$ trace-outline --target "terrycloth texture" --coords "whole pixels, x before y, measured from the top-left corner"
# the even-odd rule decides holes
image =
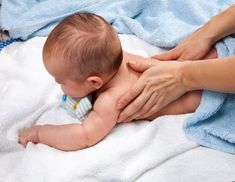
[[[84,1],[70,0],[71,1],[62,0],[58,2],[57,0],[41,1],[21,0],[16,7],[14,0],[3,0],[0,25],[9,31],[12,37],[20,37],[24,39],[37,35],[47,35],[54,26],[63,18],[68,15],[78,11],[86,11],[95,13],[102,16],[113,25],[119,33],[134,34],[148,42],[161,47],[173,47],[193,31],[207,21],[214,15],[219,13],[230,5],[234,4],[235,0],[215,0],[211,1],[199,0],[190,1],[180,0],[118,0],[114,1],[104,0],[95,1],[91,0]],[[202,102],[194,116],[188,120],[185,126],[185,131],[190,138],[195,140],[201,144],[228,152],[235,153],[234,142],[235,144],[234,135],[235,128],[233,123],[235,119],[234,114],[232,109],[235,105],[233,96],[211,92],[204,92]],[[224,57],[235,53],[235,40],[232,35],[216,44],[219,57]],[[222,111],[222,107],[227,109]],[[215,129],[219,127],[219,132]],[[213,136],[212,133],[207,131],[213,131]]]
[[[80,98],[79,98],[76,100],[75,100],[67,95],[66,94],[63,94],[62,98],[61,96],[61,105],[67,112],[69,114],[73,117],[79,119],[77,120],[83,121],[88,115],[92,108],[92,97],[91,95],[86,97]]]
[[[197,142],[202,145],[230,153],[235,154],[235,98],[235,94],[226,94],[216,93],[204,91],[201,103],[195,114],[191,116],[185,124],[184,128],[186,135],[191,139]]]
[[[17,2],[17,6],[15,0],[3,0],[0,20],[0,24],[4,29],[9,30],[10,36],[16,38],[20,37],[24,39],[35,36],[46,36],[54,27],[57,23],[67,16],[78,11],[85,12],[92,12],[100,15],[113,25],[118,32],[124,34],[133,34],[140,38],[141,38],[148,42],[156,45],[160,47],[174,47],[179,41],[183,39],[193,31],[207,21],[213,16],[217,14],[235,2],[234,0],[215,0],[211,1],[197,0],[192,1],[178,0],[104,0],[69,0],[71,1],[63,0],[58,1],[56,0],[41,1],[23,0]]]
[[[0,182],[93,182],[129,182],[134,181],[139,182],[154,181],[161,182],[184,181],[233,181],[235,178],[235,156],[201,147],[185,138],[182,128],[183,121],[190,115],[170,116],[160,117],[152,122],[141,122],[121,124],[115,127],[112,131],[103,141],[92,147],[87,149],[73,152],[63,152],[41,144],[35,145],[30,143],[25,150],[17,144],[18,136],[18,130],[23,127],[30,126],[34,124],[43,124],[47,123],[56,124],[60,124],[74,122],[79,122],[67,114],[65,110],[60,107],[59,99],[63,93],[52,77],[47,73],[43,65],[41,57],[41,51],[45,38],[35,38],[23,43],[14,43],[3,49],[0,55],[0,94],[1,98],[0,107],[0,154]],[[141,55],[148,56],[159,51],[159,49],[153,47],[131,36],[121,36],[124,49],[134,53],[141,53]]]

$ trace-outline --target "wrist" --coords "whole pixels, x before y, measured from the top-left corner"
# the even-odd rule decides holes
[[[210,20],[212,21],[209,21],[207,26],[208,26],[207,32],[207,36],[208,36],[210,40],[212,45],[213,45],[222,38],[224,37],[224,28],[220,27],[217,25],[219,21],[220,22],[224,20],[219,17],[214,17]]]
[[[192,69],[190,68],[194,67],[193,63],[195,62],[193,61],[183,61],[185,62],[181,62],[180,69],[180,77],[181,83],[183,86],[185,90],[185,92],[196,90],[199,89],[195,87],[193,73],[192,74]]]
[[[207,43],[209,47],[212,47],[220,38],[220,33],[216,30],[219,30],[215,27],[214,26],[214,18],[212,18],[211,21],[210,21],[203,26],[204,27],[199,28],[199,35],[200,33],[203,40],[202,41],[203,43]]]
[[[211,43],[214,44],[219,40],[233,33],[234,33],[235,27],[234,19],[235,15],[235,5],[234,5],[229,8],[221,13],[215,16],[202,27],[206,33],[207,37],[209,37]]]

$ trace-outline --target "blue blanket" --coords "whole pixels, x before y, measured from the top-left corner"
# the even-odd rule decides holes
[[[181,0],[88,0],[84,1],[80,0],[23,0],[19,1],[15,0],[2,0],[2,7],[0,11],[0,26],[9,31],[11,38],[20,38],[26,40],[35,36],[46,36],[55,26],[55,25],[65,17],[77,11],[86,12],[92,12],[103,16],[107,21],[111,23],[118,33],[127,34],[133,34],[146,41],[157,46],[170,48],[175,46],[182,40],[207,21],[213,16],[235,3],[235,0],[210,0],[212,1],[198,0],[189,1]],[[184,129],[187,136],[202,145],[221,150],[226,152],[235,153],[235,98],[233,94],[226,94],[208,91],[204,91],[201,103],[197,110],[185,123]],[[235,53],[235,39],[231,35],[216,44],[219,57],[223,57],[231,55]]]

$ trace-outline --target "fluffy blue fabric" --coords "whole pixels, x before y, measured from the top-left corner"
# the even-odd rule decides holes
[[[19,1],[15,0],[3,0],[2,4],[0,22],[2,28],[9,30],[11,38],[18,38],[27,39],[33,36],[46,36],[53,29],[55,25],[65,17],[78,11],[83,12],[92,12],[100,15],[113,25],[119,33],[128,34],[134,34],[148,42],[163,47],[173,47],[193,31],[207,21],[213,16],[217,14],[226,8],[234,2],[234,0],[215,0],[211,1],[197,0],[192,1],[176,0],[102,0],[51,0],[23,0]]]
[[[25,40],[34,36],[46,36],[55,26],[55,25],[65,17],[76,12],[91,12],[103,16],[107,21],[111,23],[118,33],[129,34],[133,34],[152,44],[162,47],[173,47],[212,17],[222,11],[229,6],[235,3],[235,0],[212,0],[210,1],[200,0],[189,1],[181,0],[85,0],[87,1],[72,0],[2,0],[2,4],[0,22],[1,27],[9,31],[11,37],[16,38],[20,37]],[[204,91],[201,103],[198,109],[186,123],[184,128],[188,137],[203,145],[231,153],[235,153],[235,97],[231,94],[226,94],[207,91]],[[235,53],[235,40],[232,34],[216,44],[219,57],[223,57],[231,55]]]

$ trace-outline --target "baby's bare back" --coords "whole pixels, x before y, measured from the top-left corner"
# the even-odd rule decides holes
[[[123,56],[123,60],[121,65],[118,71],[110,82],[106,84],[109,89],[108,89],[103,93],[101,94],[106,94],[110,95],[110,97],[114,99],[116,103],[121,96],[125,93],[128,92],[132,85],[133,86],[135,84],[139,77],[140,77],[141,73],[136,72],[129,68],[128,67],[127,63],[131,61],[136,61],[146,59],[150,60],[150,58],[146,58],[141,56],[132,54],[130,53],[124,52]]]

